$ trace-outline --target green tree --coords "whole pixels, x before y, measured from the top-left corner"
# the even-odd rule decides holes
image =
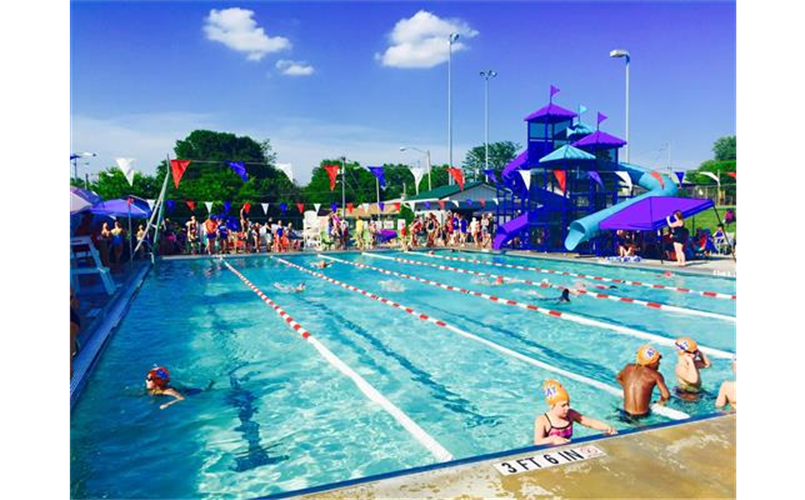
[[[736,136],[725,136],[716,140],[713,146],[714,159],[720,161],[737,160],[737,140]]]
[[[500,173],[504,167],[516,157],[518,151],[522,147],[518,144],[511,141],[500,141],[489,144],[489,168],[495,171],[496,174]],[[463,166],[468,173],[473,175],[476,171],[483,177],[483,172],[486,167],[486,152],[484,144],[473,148],[466,154]]]
[[[94,191],[105,200],[121,198],[132,195],[147,199],[154,199],[158,196],[158,192],[160,187],[159,182],[156,177],[144,174],[139,172],[135,172],[132,185],[131,186],[122,171],[116,167],[109,167],[108,169],[100,171],[96,182],[90,184],[90,189]]]

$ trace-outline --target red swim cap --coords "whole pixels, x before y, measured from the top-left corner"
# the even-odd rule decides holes
[[[149,371],[148,376],[148,380],[152,381],[156,386],[161,387],[165,387],[169,383],[170,379],[170,375],[169,370],[165,367],[159,366],[161,367],[156,367]]]

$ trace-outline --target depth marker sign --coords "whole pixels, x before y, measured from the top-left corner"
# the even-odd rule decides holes
[[[594,446],[583,446],[564,450],[515,459],[493,465],[501,475],[510,475],[544,469],[560,465],[583,461],[588,459],[606,456],[606,453]]]

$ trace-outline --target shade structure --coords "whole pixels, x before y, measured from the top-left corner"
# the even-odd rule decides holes
[[[570,161],[596,160],[596,156],[569,145],[565,145],[540,159],[538,163],[544,163]]]
[[[609,149],[619,147],[626,145],[626,141],[599,130],[573,143],[572,146],[594,150],[603,149]]]
[[[577,116],[577,113],[552,103],[524,117],[524,121],[543,123],[557,123],[569,120]]]
[[[90,211],[94,214],[99,215],[122,217],[130,216],[134,218],[146,218],[151,216],[151,210],[147,207],[142,207],[140,203],[136,200],[132,202],[129,207],[128,199],[116,199],[99,203],[93,206]]]
[[[643,231],[656,230],[667,226],[666,218],[677,211],[681,211],[684,219],[714,206],[714,201],[707,199],[654,196],[643,199],[606,218],[600,222],[599,228],[605,230],[639,230]]]
[[[92,191],[77,187],[71,185],[70,190],[70,211],[71,215],[81,212],[88,209],[94,205],[103,201],[101,197]]]

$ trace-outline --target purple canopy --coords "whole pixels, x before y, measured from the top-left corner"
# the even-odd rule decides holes
[[[92,214],[120,217],[125,217],[129,216],[136,218],[148,218],[151,214],[151,210],[147,207],[141,207],[137,200],[133,200],[129,208],[127,199],[116,199],[99,203],[93,206],[90,210]]]
[[[380,230],[376,233],[380,242],[386,242],[392,239],[396,238],[397,234],[396,231],[392,230]]]
[[[89,208],[94,205],[103,201],[101,197],[92,191],[73,186],[70,186],[70,192],[71,196],[70,201],[71,208],[70,213],[73,214],[81,212]]]
[[[713,201],[708,199],[669,197],[656,196],[643,199],[606,218],[600,222],[599,228],[603,230],[656,230],[667,226],[666,217],[677,211],[681,211],[684,219],[714,206]]]
[[[552,103],[526,116],[523,121],[545,123],[556,123],[569,120],[577,116],[577,113]]]
[[[626,141],[601,131],[596,131],[596,132],[587,136],[572,144],[571,146],[592,149],[608,149],[616,147],[620,147],[626,145]]]

